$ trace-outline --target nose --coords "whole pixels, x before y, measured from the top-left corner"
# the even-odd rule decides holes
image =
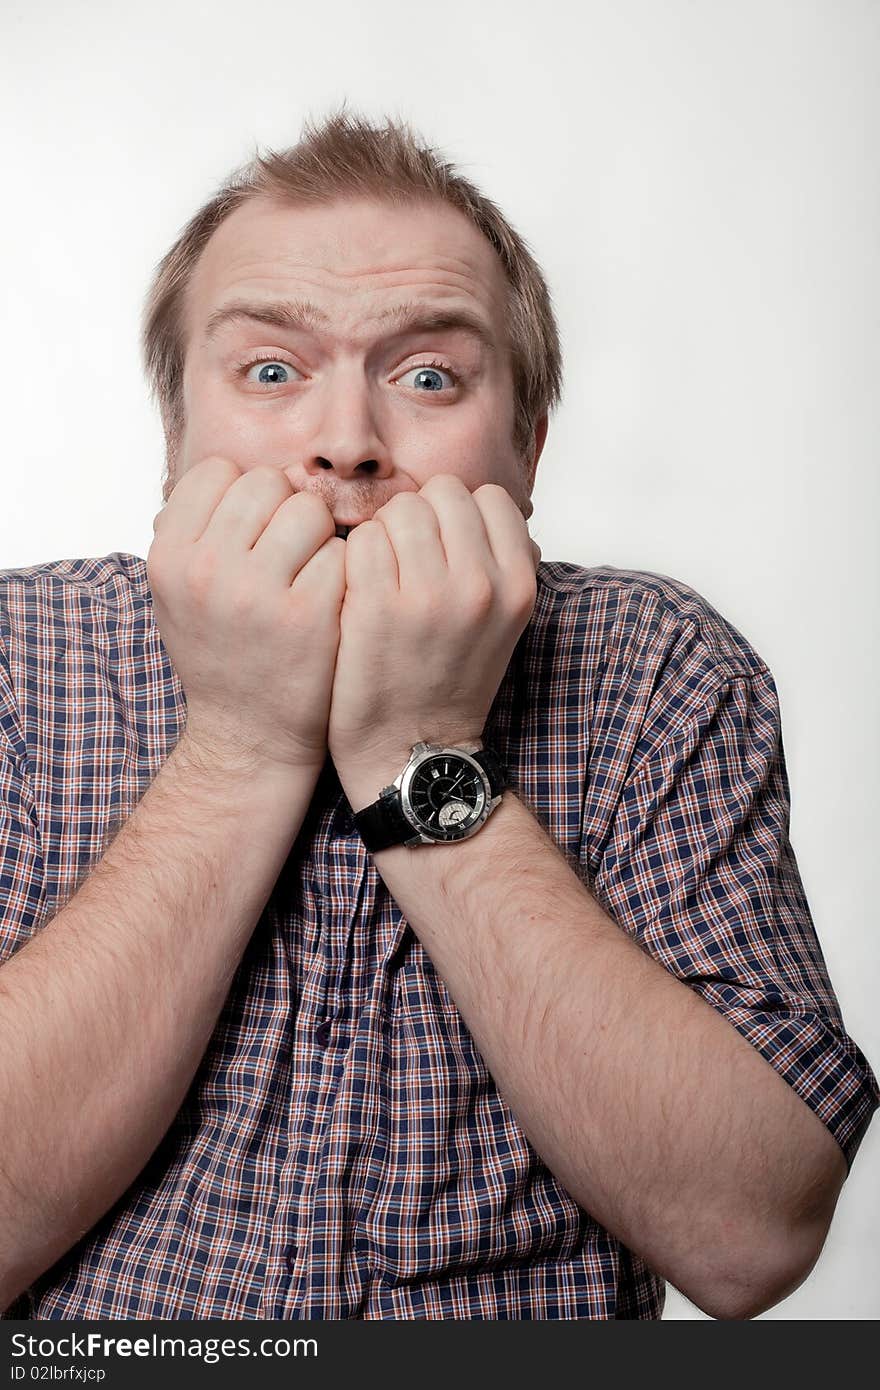
[[[341,478],[384,478],[392,471],[391,457],[378,429],[369,389],[362,376],[353,372],[341,372],[333,387],[314,397],[318,417],[302,458],[306,475],[314,476],[331,472]]]

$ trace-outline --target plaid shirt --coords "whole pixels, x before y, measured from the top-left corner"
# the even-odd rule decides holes
[[[304,824],[246,949],[212,1038],[180,1111],[141,1174],[110,1210],[6,1314],[32,1318],[443,1319],[658,1318],[663,1308],[664,1283],[575,1203],[533,1150],[498,1092],[447,990],[366,854],[329,761]],[[664,575],[546,561],[540,565],[537,604],[496,697],[485,732],[518,792],[579,869],[595,898],[643,948],[723,1014],[822,1119],[851,1163],[879,1097],[871,1067],[843,1029],[788,836],[789,797],[776,688],[768,668],[739,633],[693,590]],[[185,695],[155,627],[144,559],[117,552],[101,559],[64,560],[0,574],[0,962],[64,906],[161,767],[185,726]]]

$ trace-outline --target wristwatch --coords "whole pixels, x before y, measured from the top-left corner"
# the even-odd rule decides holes
[[[367,849],[372,852],[399,844],[413,847],[423,844],[449,843],[470,837],[478,831],[499,803],[507,783],[506,775],[497,754],[480,743],[450,746],[420,742],[414,745],[408,762],[394,782],[383,788],[375,802],[355,814],[354,821]]]

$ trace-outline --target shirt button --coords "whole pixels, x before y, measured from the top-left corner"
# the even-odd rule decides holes
[[[285,1261],[288,1272],[293,1273],[298,1256],[298,1247],[294,1245],[287,1250],[285,1257]]]
[[[315,1030],[315,1038],[320,1046],[325,1047],[329,1046],[332,1027],[332,1020],[326,1018]]]

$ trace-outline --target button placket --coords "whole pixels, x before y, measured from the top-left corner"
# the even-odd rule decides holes
[[[299,1006],[293,1027],[294,1089],[289,1120],[290,1154],[283,1180],[288,1227],[278,1231],[279,1306],[284,1310],[274,1316],[302,1317],[319,1293],[322,1280],[320,1255],[314,1255],[314,1233],[335,1220],[338,1197],[323,1166],[323,1148],[340,1084],[347,1063],[346,1048],[362,1004],[362,994],[372,978],[372,969],[363,952],[372,957],[375,946],[370,934],[359,929],[374,905],[378,877],[354,825],[352,808],[340,797],[326,815],[312,847],[309,868],[320,881],[325,893],[320,908],[321,928],[299,995]],[[322,1214],[321,1195],[328,1183],[329,1210]]]
[[[317,1026],[313,1035],[320,1048],[343,1045],[343,1028],[357,1011],[362,987],[364,962],[357,959],[359,948],[354,939],[359,923],[363,922],[375,898],[375,889],[371,887],[371,878],[377,872],[369,862],[365,846],[356,832],[343,844],[340,836],[335,836],[328,844],[328,877],[340,887],[331,912],[332,920],[323,940],[326,983],[324,1006],[325,1016]],[[348,802],[346,814],[351,814]]]
[[[282,1269],[280,1284],[275,1296],[274,1312],[265,1314],[279,1319],[298,1315],[289,1311],[293,1303],[299,1299],[305,1267],[304,1256],[308,1248],[310,1216],[307,1199],[311,1189],[306,1187],[304,1181],[297,1182],[298,1174],[306,1174],[300,1155],[287,1159],[282,1168],[277,1213],[286,1212],[287,1222],[279,1221],[279,1226],[284,1226],[283,1233],[280,1229],[279,1251],[276,1257]]]

